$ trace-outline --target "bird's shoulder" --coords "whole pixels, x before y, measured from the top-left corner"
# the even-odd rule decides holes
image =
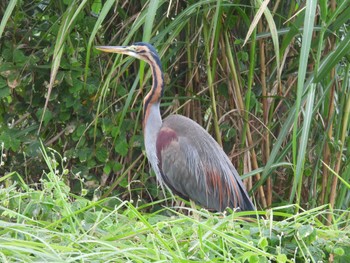
[[[164,119],[162,126],[158,133],[156,146],[158,159],[162,160],[165,155],[175,157],[191,163],[196,163],[205,162],[208,152],[219,152],[221,155],[222,150],[212,136],[198,124],[192,120],[182,115],[170,115]],[[217,158],[216,156],[212,156],[210,158]]]
[[[168,128],[174,131],[178,137],[184,137],[190,140],[190,141],[194,141],[199,139],[206,140],[211,140],[212,138],[206,130],[197,123],[191,119],[187,117],[181,115],[173,114],[175,115],[170,115],[163,120],[162,129]]]
[[[163,125],[167,126],[172,125],[180,125],[181,127],[181,124],[188,125],[188,124],[192,125],[196,125],[200,126],[196,122],[189,118],[185,116],[177,114],[172,114],[168,116],[163,120]]]

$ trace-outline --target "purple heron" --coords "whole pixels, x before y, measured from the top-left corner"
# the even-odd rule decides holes
[[[185,199],[190,200],[210,210],[221,211],[228,207],[243,210],[256,210],[250,199],[239,175],[226,154],[216,141],[198,124],[189,118],[179,115],[171,115],[162,120],[160,112],[160,102],[164,89],[164,82],[161,62],[158,54],[153,46],[147,43],[139,42],[129,46],[98,46],[97,49],[105,52],[125,54],[147,62],[151,68],[153,82],[150,90],[143,100],[143,129],[146,154],[161,186],[166,185],[172,192]]]

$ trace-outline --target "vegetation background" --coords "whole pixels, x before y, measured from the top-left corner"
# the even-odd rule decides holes
[[[192,1],[105,1],[97,0],[31,1],[5,0],[0,3],[0,138],[1,146],[0,181],[1,185],[0,228],[0,256],[10,262],[58,259],[63,262],[90,260],[126,260],[137,261],[168,260],[231,261],[264,262],[269,259],[281,262],[312,260],[348,262],[350,253],[349,228],[350,179],[349,138],[350,0],[268,1],[226,1],[222,0]],[[178,113],[190,117],[206,128],[223,147],[246,182],[261,214],[268,217],[250,223],[237,219],[238,213],[222,218],[199,209],[200,220],[166,207],[179,205],[161,192],[144,154],[141,124],[142,99],[150,86],[149,66],[129,58],[96,52],[94,45],[124,45],[139,41],[151,42],[159,52],[165,73],[166,89],[162,104],[162,114]]]

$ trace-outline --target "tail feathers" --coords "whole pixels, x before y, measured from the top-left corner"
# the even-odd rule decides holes
[[[245,189],[241,186],[241,197],[242,202],[239,205],[242,211],[252,211],[256,210],[256,209],[253,203],[249,197]]]

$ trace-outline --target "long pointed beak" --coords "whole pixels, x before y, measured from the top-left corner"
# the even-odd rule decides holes
[[[125,46],[96,46],[95,48],[101,51],[111,53],[117,53],[130,55],[130,50]]]

